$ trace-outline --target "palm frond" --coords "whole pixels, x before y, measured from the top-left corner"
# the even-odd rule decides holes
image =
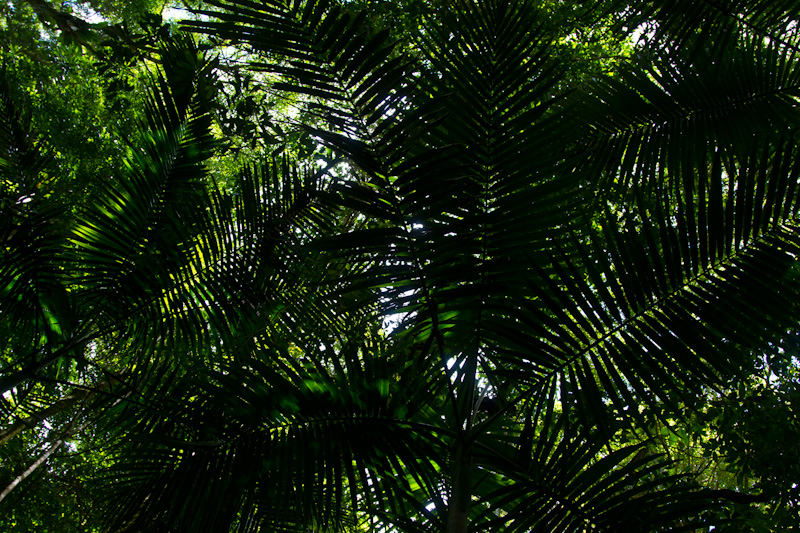
[[[152,244],[172,247],[182,270],[166,269],[152,286],[185,306],[185,336],[207,335],[203,326],[242,342],[222,341],[218,366],[173,390],[166,386],[148,412],[133,411],[134,432],[146,436],[118,466],[117,524],[140,528],[157,519],[174,529],[222,528],[237,522],[241,530],[354,527],[365,514],[386,526],[419,531],[472,517],[477,528],[545,531],[690,529],[715,502],[709,493],[695,492],[656,458],[631,459],[638,448],[614,445],[620,425],[636,425],[642,403],[668,415],[693,406],[697,393],[736,374],[749,351],[798,319],[797,151],[796,146],[798,78],[794,48],[725,26],[728,37],[713,47],[694,46],[686,55],[667,47],[646,57],[648,68],[631,67],[579,93],[562,93],[563,73],[530,2],[473,1],[421,30],[417,57],[397,52],[384,33],[367,28],[363,14],[325,1],[256,3],[238,0],[216,3],[215,20],[188,22],[188,28],[246,44],[261,54],[256,67],[281,77],[272,89],[293,93],[311,121],[300,126],[349,166],[345,172],[301,173],[287,159],[244,173],[235,195],[208,194],[202,217],[187,209],[179,238]],[[356,320],[379,321],[392,313],[400,318],[386,340]],[[136,219],[130,228],[179,227],[168,219]],[[488,415],[481,410],[487,389],[495,391],[499,408]],[[217,489],[227,498],[212,510],[201,503]],[[767,24],[766,12],[755,11],[751,20]],[[151,316],[173,321],[166,308]],[[152,329],[167,338],[173,326]],[[108,212],[123,201],[104,200]]]
[[[675,47],[687,47],[693,50],[704,47],[712,49],[736,38],[736,34],[748,34],[759,39],[766,39],[783,47],[796,51],[800,50],[795,22],[800,14],[797,4],[789,0],[756,0],[735,0],[669,1],[654,0],[649,2],[619,3],[628,5],[624,22],[626,30],[644,29],[653,33],[648,40],[652,43],[668,42]],[[620,9],[620,4],[610,9]]]
[[[344,531],[355,527],[359,513],[403,517],[423,510],[426,502],[436,499],[443,453],[437,432],[430,428],[434,414],[418,401],[431,394],[426,388],[435,385],[417,374],[405,374],[382,355],[379,338],[362,346],[344,346],[339,356],[348,367],[328,368],[312,359],[298,361],[288,354],[258,354],[243,366],[241,357],[235,365],[179,385],[160,397],[150,412],[128,407],[137,438],[109,477],[117,496],[112,505],[119,523],[135,528],[154,520],[182,530],[215,531],[239,519],[241,531],[282,530],[310,527]],[[220,494],[213,507],[205,503],[210,494]],[[367,348],[372,359],[359,361]]]
[[[692,403],[690,394],[680,392],[681,387],[717,384],[741,365],[741,357],[798,318],[795,302],[786,290],[796,286],[796,258],[797,153],[789,138],[796,127],[794,54],[758,43],[725,57],[748,75],[729,80],[724,69],[702,70],[703,63],[686,66],[687,72],[667,63],[650,71],[649,78],[628,76],[606,93],[625,100],[630,114],[614,113],[614,122],[598,118],[598,134],[587,176],[599,176],[594,205],[572,244],[562,244],[531,284],[539,304],[528,302],[529,318],[519,318],[531,333],[502,330],[510,341],[500,353],[502,374],[510,377],[525,367],[539,392],[555,381],[578,393],[586,422],[602,420],[604,405],[610,402],[623,412],[641,400],[662,402],[675,408]],[[523,346],[537,346],[536,357],[527,356]]]
[[[399,157],[406,155],[402,147],[407,146],[414,135],[408,122],[402,120],[406,88],[411,76],[410,58],[396,52],[387,31],[373,31],[365,22],[365,13],[348,10],[327,1],[301,2],[270,2],[259,4],[244,1],[210,2],[223,11],[201,12],[218,20],[184,22],[188,29],[246,43],[263,56],[263,61],[254,61],[251,67],[281,76],[272,88],[307,96],[307,111],[323,127],[307,124],[307,130],[324,142],[333,144],[352,158],[354,162],[367,171],[379,172],[387,165],[397,164]]]
[[[22,371],[27,379],[31,370],[52,359],[52,353],[61,350],[71,351],[76,346],[71,341],[77,321],[61,268],[67,247],[67,236],[72,217],[49,191],[54,172],[52,157],[46,153],[46,144],[31,132],[27,103],[15,93],[11,74],[4,65],[0,71],[0,181],[0,240],[2,247],[0,258],[0,314],[3,330],[15,334],[4,335],[3,350],[11,355],[14,365],[20,364],[28,369]],[[4,367],[3,391],[19,384],[20,374],[11,374],[13,366]]]
[[[194,255],[194,238],[203,226],[207,205],[204,162],[213,151],[207,95],[212,65],[188,40],[180,47],[180,69],[166,60],[164,68],[167,77],[156,76],[147,105],[148,134],[145,147],[131,149],[127,167],[110,181],[81,215],[73,237],[76,248],[76,258],[82,269],[78,276],[86,309],[101,330],[115,331],[123,323],[134,329],[153,327],[150,341],[167,342],[168,332],[158,329],[170,325],[158,322],[174,313],[172,307],[181,305],[171,300],[170,292]],[[174,50],[166,54],[171,57],[179,54]]]
[[[654,457],[635,459],[636,447],[623,448],[597,459],[599,450],[586,443],[571,442],[565,439],[552,449],[545,464],[535,463],[536,470],[528,475],[521,472],[518,479],[507,480],[505,486],[485,496],[485,509],[476,522],[480,524],[476,530],[493,531],[499,529],[507,531],[582,531],[588,529],[638,531],[692,531],[704,525],[697,517],[714,505],[712,495],[697,490],[679,476],[663,475],[665,464]],[[502,509],[500,514],[493,509]]]

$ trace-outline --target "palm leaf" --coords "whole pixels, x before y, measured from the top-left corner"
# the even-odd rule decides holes
[[[668,2],[658,1],[628,4],[625,28],[629,31],[646,28],[652,31],[651,42],[671,42],[671,46],[680,47],[689,45],[690,49],[722,46],[737,34],[749,34],[759,39],[767,39],[784,47],[798,51],[798,40],[793,22],[800,14],[796,3],[785,0],[776,1],[768,0],[749,1],[737,0],[691,2],[687,1]],[[619,4],[609,9],[619,9]]]
[[[677,408],[680,401],[691,404],[690,397],[679,391],[684,385],[719,384],[754,347],[797,319],[795,301],[785,290],[795,286],[796,224],[795,148],[786,141],[786,128],[795,128],[793,53],[752,43],[743,50],[729,52],[738,72],[749,70],[738,62],[750,60],[749,78],[726,79],[723,71],[703,69],[703,63],[687,65],[688,74],[668,64],[650,71],[651,80],[629,75],[599,98],[624,98],[629,114],[600,113],[618,122],[599,122],[601,132],[591,146],[592,162],[586,167],[587,175],[601,175],[595,195],[598,214],[586,222],[572,245],[563,245],[551,263],[560,273],[556,283],[549,282],[550,291],[539,289],[539,299],[552,302],[538,313],[551,316],[545,325],[558,349],[546,365],[553,373],[536,370],[537,363],[526,363],[535,382],[545,383],[564,375],[573,390],[581,390],[582,402],[602,408],[601,398],[620,406],[648,398]],[[524,335],[516,334],[515,346],[525,345]],[[766,64],[773,60],[785,71],[776,71]],[[520,352],[502,357],[511,366],[514,359]],[[579,239],[592,237],[591,247]],[[583,355],[567,358],[557,352]],[[599,417],[586,414],[586,422]],[[503,373],[514,375],[513,366]]]
[[[313,279],[322,292],[298,314],[275,312],[281,325],[254,339],[249,351],[227,353],[237,363],[205,376],[201,387],[162,394],[174,401],[139,419],[138,432],[167,440],[160,446],[144,445],[137,452],[150,463],[139,477],[135,462],[119,463],[133,496],[119,496],[120,524],[163,518],[173,528],[221,527],[235,519],[252,528],[348,527],[365,513],[393,526],[415,531],[467,518],[512,530],[572,531],[590,527],[614,529],[689,527],[689,518],[714,505],[710,495],[694,494],[656,460],[630,461],[635,448],[615,448],[613,438],[622,422],[636,425],[640,403],[670,414],[693,404],[695,394],[733,376],[751,349],[797,319],[796,155],[792,137],[796,124],[796,71],[792,48],[724,27],[727,37],[719,46],[647,59],[646,69],[634,65],[580,93],[561,94],[564,74],[529,2],[473,2],[444,17],[444,27],[426,27],[418,44],[421,61],[395,52],[383,33],[365,29],[362,16],[326,2],[234,2],[218,3],[217,20],[192,22],[187,27],[251,45],[264,58],[257,67],[282,76],[274,88],[296,94],[313,120],[302,127],[352,166],[316,197],[331,211],[360,221],[326,226],[339,234],[311,231],[296,252],[278,246],[258,214],[225,216],[229,200],[218,199],[216,230],[247,224],[204,246],[216,250],[248,250],[242,257],[255,262],[256,280],[217,259],[232,294],[252,286],[263,294],[290,286],[284,280]],[[422,382],[398,380],[397,395],[375,394],[376,384],[394,374],[367,367],[381,347],[367,344],[351,318],[381,319],[393,313],[400,317],[389,338]],[[224,472],[243,471],[263,449],[281,466],[254,471],[238,489]],[[203,488],[218,485],[232,494],[217,513],[202,509]],[[259,258],[272,251],[308,259],[309,272]],[[309,296],[302,290],[287,290],[285,300],[268,298],[267,312]],[[480,408],[488,388],[497,393],[500,411],[484,417]],[[192,446],[209,441],[200,428],[210,428],[215,446],[199,455]],[[275,480],[286,494],[263,496],[252,495]],[[394,400],[418,410],[420,418],[399,412]],[[642,510],[642,524],[631,524],[632,509]],[[315,320],[325,324],[318,339],[313,334]],[[334,321],[329,310],[339,307],[344,318]]]
[[[219,530],[238,520],[241,531],[294,530],[305,526],[344,531],[356,527],[357,513],[368,509],[372,516],[407,516],[423,507],[421,502],[436,497],[442,450],[438,435],[430,428],[430,412],[419,401],[428,397],[432,384],[415,373],[392,374],[393,365],[381,353],[379,339],[362,346],[345,345],[337,357],[348,364],[333,371],[312,360],[296,361],[290,355],[260,351],[241,368],[242,358],[234,365],[164,390],[149,411],[127,408],[135,428],[133,446],[110,474],[117,498],[111,502],[118,523],[137,528],[155,519],[178,529]],[[226,494],[211,507],[205,504],[210,493]],[[366,348],[373,357],[370,361],[359,360]]]
[[[170,313],[169,287],[193,253],[192,238],[199,228],[207,201],[204,191],[205,173],[203,163],[212,150],[208,112],[196,86],[205,83],[211,66],[188,42],[180,51],[193,62],[183,64],[184,71],[179,74],[167,63],[165,69],[173,86],[164,78],[156,78],[148,105],[149,135],[142,151],[132,150],[127,169],[102,191],[81,216],[81,222],[74,231],[78,262],[83,266],[79,281],[84,288],[85,305],[98,320],[100,329],[115,329],[116,324],[127,323],[136,328],[159,322],[157,316]],[[193,100],[187,100],[187,93],[196,95]],[[138,319],[124,320],[138,314]]]
[[[31,129],[26,102],[15,95],[11,73],[4,66],[0,71],[0,142],[0,238],[3,248],[0,257],[0,314],[3,330],[15,334],[4,335],[3,352],[11,354],[12,364],[4,368],[3,391],[18,385],[35,371],[53,360],[54,352],[63,355],[75,349],[80,343],[73,342],[73,332],[77,322],[61,267],[67,247],[66,237],[71,223],[71,216],[50,189],[52,174],[56,172],[45,142],[36,138]],[[11,373],[18,363],[26,368],[19,373]]]

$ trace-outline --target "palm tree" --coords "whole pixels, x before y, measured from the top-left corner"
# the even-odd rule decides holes
[[[269,319],[267,306],[281,305],[272,298],[273,284],[293,282],[280,277],[276,253],[295,239],[279,235],[279,229],[304,208],[299,176],[282,175],[279,189],[270,190],[276,174],[257,169],[242,186],[249,197],[211,190],[205,162],[215,153],[216,144],[210,132],[214,85],[213,65],[190,39],[174,38],[164,42],[159,74],[153,76],[139,131],[125,131],[128,153],[113,176],[97,175],[87,204],[70,205],[71,199],[55,190],[69,180],[68,170],[60,175],[47,140],[32,134],[27,105],[14,86],[12,72],[2,70],[2,130],[0,231],[4,251],[0,259],[3,415],[6,421],[0,435],[3,446],[26,430],[47,450],[6,479],[0,501],[36,470],[65,442],[93,427],[99,414],[137,393],[155,372],[159,378],[181,366],[191,353],[193,364],[216,359],[215,344],[248,335],[249,327]],[[292,288],[280,291],[281,298],[293,298]],[[291,252],[283,252],[280,260],[291,261]],[[265,306],[264,316],[259,320],[257,306]],[[267,193],[269,206],[257,203]],[[249,278],[238,269],[245,264]]]
[[[752,350],[798,319],[797,129],[797,41],[790,23],[798,8],[775,2],[629,6],[607,3],[629,30],[651,28],[649,45],[615,73],[574,84],[538,8],[532,2],[462,1],[424,26],[403,51],[361,11],[325,1],[254,2],[225,1],[186,28],[252,49],[249,67],[279,76],[273,88],[299,97],[303,128],[330,157],[322,170],[286,155],[246,169],[230,193],[201,186],[203,159],[211,156],[208,117],[212,63],[189,44],[168,49],[162,81],[148,111],[150,148],[79,217],[64,247],[79,270],[67,295],[81,316],[68,331],[41,300],[15,289],[3,293],[3,304],[24,327],[36,330],[44,355],[7,382],[17,386],[88,340],[113,334],[142,373],[128,400],[106,410],[106,419],[123,432],[118,462],[109,473],[111,524],[121,530],[216,531],[220,530],[623,531],[692,530],[715,522],[714,509],[730,494],[696,487],[639,443],[620,437],[652,415],[667,423],[741,371]],[[2,285],[35,290],[6,265]],[[24,279],[56,279],[27,265]]]

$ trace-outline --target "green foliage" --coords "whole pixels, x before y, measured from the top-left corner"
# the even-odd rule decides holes
[[[97,452],[98,442],[92,432],[86,432],[59,449],[50,459],[47,467],[40,468],[3,501],[0,522],[4,531],[23,533],[29,531],[58,532],[76,531],[101,532],[101,510],[99,504],[103,496],[101,488],[90,482],[100,468],[107,467],[106,454]],[[40,436],[33,434],[23,438],[17,438],[4,445],[0,450],[2,468],[0,472],[0,483],[5,487],[21,472],[30,466],[31,462],[43,452]],[[64,422],[56,418],[53,423],[60,425]]]
[[[236,531],[679,531],[791,525],[797,516],[798,442],[795,325],[800,317],[797,114],[800,86],[793,4],[773,1],[739,3],[461,1],[422,3],[214,0],[181,26],[190,38],[157,17],[78,35],[66,36],[95,56],[95,64],[75,50],[74,62],[103,75],[75,81],[33,111],[29,102],[37,66],[17,61],[4,70],[1,114],[0,305],[3,346],[3,454],[7,501],[24,507],[53,497],[35,477],[64,478],[87,494],[39,510],[75,509],[102,514],[101,530]],[[10,483],[38,457],[47,462],[20,484],[34,489],[28,498]],[[117,113],[122,130],[92,129],[92,117]],[[74,442],[81,455],[48,456],[42,452],[54,443]],[[64,192],[78,176],[88,194],[75,202]],[[40,514],[14,511],[8,522],[36,524]],[[84,112],[69,103],[97,101]],[[60,137],[59,119],[73,128]],[[79,527],[96,527],[95,513]]]

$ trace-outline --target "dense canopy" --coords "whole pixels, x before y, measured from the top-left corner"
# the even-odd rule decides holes
[[[0,131],[0,522],[4,531],[365,531],[518,532],[785,531],[800,524],[800,334],[800,57],[800,3],[780,0],[498,1],[213,0],[178,6],[155,2],[12,0],[1,4]]]

